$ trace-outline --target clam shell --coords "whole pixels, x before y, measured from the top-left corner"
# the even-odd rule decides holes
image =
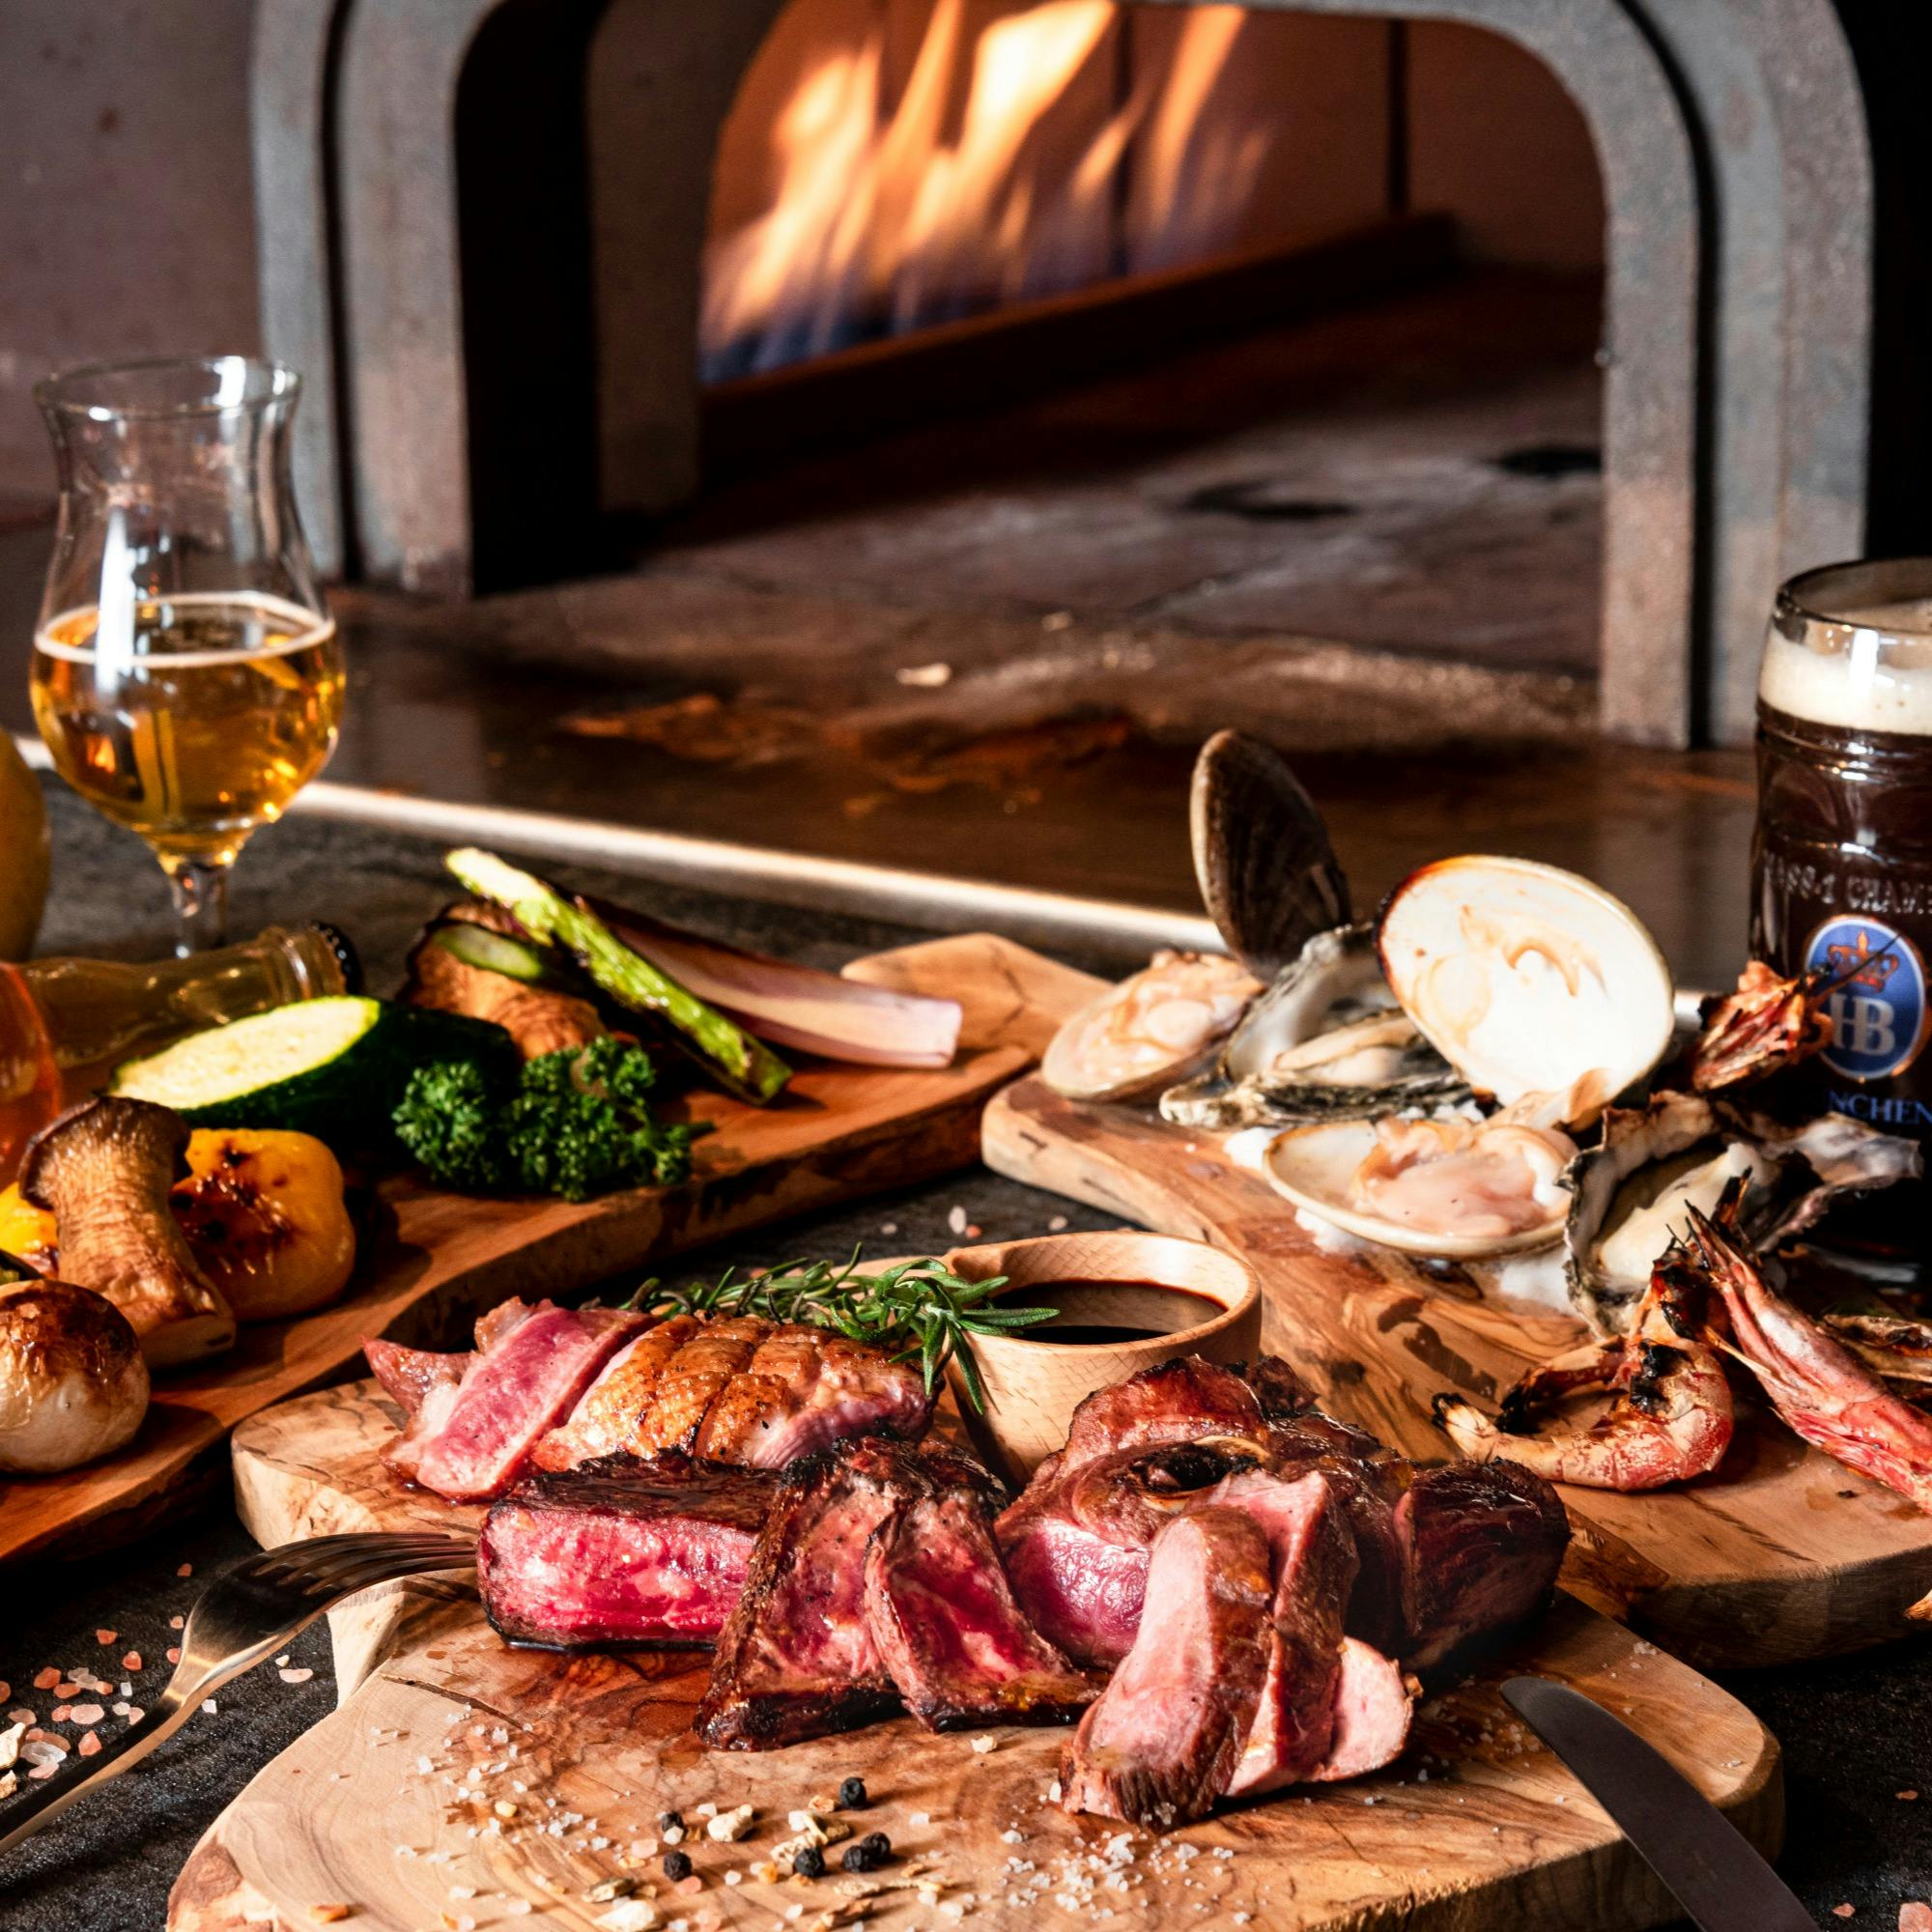
[[[1349,1201],[1350,1179],[1378,1144],[1374,1122],[1360,1119],[1301,1127],[1280,1135],[1264,1155],[1264,1171],[1274,1188],[1298,1208],[1366,1240],[1409,1253],[1462,1261],[1548,1246],[1559,1238],[1565,1223],[1565,1208],[1559,1206],[1545,1221],[1512,1236],[1453,1236],[1419,1229],[1358,1209]]]
[[[1657,1065],[1670,1045],[1674,1025],[1674,988],[1668,968],[1649,932],[1623,902],[1578,875],[1525,860],[1479,855],[1442,861],[1414,872],[1391,893],[1378,922],[1377,944],[1389,987],[1427,1038],[1476,1088],[1508,1107],[1532,1095],[1560,1096],[1550,1113],[1564,1125],[1583,1125]]]
[[[1315,934],[1348,923],[1351,915],[1348,882],[1333,852],[1321,814],[1284,759],[1265,744],[1230,729],[1209,738],[1196,760],[1190,794],[1190,835],[1196,875],[1205,906],[1231,951],[1264,983],[1274,980]]]
[[[1195,952],[1162,952],[1145,969],[1106,990],[1061,1025],[1041,1060],[1040,1072],[1049,1087],[1066,1097],[1089,1101],[1122,1100],[1152,1094],[1203,1061],[1226,1037],[1260,987],[1234,960]]]

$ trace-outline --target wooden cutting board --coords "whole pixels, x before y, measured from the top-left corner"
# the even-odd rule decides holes
[[[472,1919],[479,1932],[528,1922],[587,1932],[610,1907],[583,1894],[615,1874],[656,1885],[659,1927],[824,1927],[831,1908],[856,1908],[842,1878],[725,1885],[787,1834],[786,1813],[858,1773],[871,1797],[855,1829],[886,1831],[900,1858],[867,1906],[868,1924],[894,1931],[961,1924],[996,1932],[1093,1924],[1107,1907],[1128,1926],[1257,1924],[1274,1932],[1467,1932],[1543,1924],[1614,1932],[1674,1918],[1676,1909],[1587,1794],[1512,1717],[1494,1688],[1499,1677],[1526,1668],[1572,1682],[1636,1726],[1769,1853],[1782,1832],[1776,1744],[1745,1708],[1689,1668],[1567,1598],[1523,1647],[1425,1703],[1412,1751],[1376,1777],[1261,1801],[1160,1840],[1097,1820],[1072,1819],[1045,1801],[1065,1734],[1009,1729],[939,1738],[899,1720],[767,1754],[707,1753],[687,1731],[706,1672],[701,1654],[563,1657],[507,1649],[489,1629],[464,1577],[374,1591],[334,1615],[341,1707],[258,1775],[211,1830],[176,1883],[168,1921],[174,1932],[307,1932],[317,1905],[352,1906],[352,1932],[424,1932]],[[479,1515],[400,1488],[379,1464],[398,1414],[370,1382],[317,1393],[258,1415],[235,1435],[237,1496],[245,1524],[265,1544],[349,1528],[473,1527]],[[688,1845],[703,1889],[677,1896],[647,1853],[661,1810],[755,1806],[755,1830],[743,1843]],[[941,1888],[928,1903],[913,1888],[922,1876]]]
[[[947,1069],[913,1071],[806,1063],[779,1102],[762,1110],[714,1094],[694,1094],[690,1113],[716,1124],[695,1147],[691,1180],[675,1188],[636,1190],[575,1206],[558,1201],[488,1201],[432,1191],[406,1178],[385,1180],[348,1295],[332,1307],[295,1321],[244,1326],[236,1350],[209,1367],[159,1378],[141,1433],[115,1458],[59,1476],[0,1481],[0,1561],[94,1552],[146,1531],[227,1479],[223,1440],[236,1424],[269,1405],[345,1372],[371,1334],[411,1341],[440,1338],[462,1318],[513,1294],[562,1293],[769,1222],[952,1171],[977,1159],[979,1116],[989,1095],[1038,1056],[1061,1018],[1092,995],[1099,982],[993,935],[963,935],[916,945],[848,966],[853,978],[959,1000],[966,1009],[960,1051]]]
[[[1241,1255],[1263,1276],[1264,1346],[1292,1360],[1334,1410],[1420,1460],[1453,1453],[1428,1412],[1435,1392],[1456,1388],[1491,1407],[1524,1368],[1583,1338],[1582,1323],[1566,1315],[1499,1306],[1384,1249],[1324,1254],[1296,1221],[1292,1207],[1260,1177],[1232,1163],[1214,1135],[1187,1133],[1147,1109],[1069,1103],[1031,1076],[1000,1094],[983,1116],[983,1157],[996,1171],[1166,1233],[1210,1240]],[[1698,1668],[1769,1665],[1886,1642],[1920,1628],[1905,1612],[1932,1587],[1932,1518],[1804,1443],[1767,1411],[1742,1404],[1738,1435],[1719,1471],[1680,1488],[1634,1496],[1564,1485],[1561,1492],[1576,1533],[1563,1580],[1575,1594],[1646,1633]]]

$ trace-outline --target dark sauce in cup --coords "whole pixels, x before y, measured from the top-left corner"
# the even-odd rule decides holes
[[[1057,1345],[1115,1346],[1145,1341],[1193,1328],[1227,1313],[1226,1304],[1211,1296],[1153,1281],[1096,1278],[1067,1278],[1009,1287],[994,1298],[994,1306],[1014,1308],[1046,1307],[1058,1311],[1053,1320],[1009,1332],[1020,1338]]]

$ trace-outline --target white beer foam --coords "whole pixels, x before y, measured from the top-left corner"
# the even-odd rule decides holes
[[[1837,616],[1828,636],[1844,648],[1825,651],[1772,631],[1767,642],[1758,688],[1760,700],[1780,712],[1825,726],[1932,737],[1932,601],[1913,600],[1847,611]]]

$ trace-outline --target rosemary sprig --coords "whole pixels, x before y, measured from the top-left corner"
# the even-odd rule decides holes
[[[679,1313],[701,1317],[753,1316],[776,1321],[817,1325],[887,1351],[895,1360],[918,1359],[927,1394],[932,1394],[950,1363],[956,1361],[967,1396],[976,1413],[984,1413],[984,1390],[970,1341],[974,1334],[999,1335],[1055,1318],[1052,1308],[998,1308],[987,1305],[1009,1280],[1003,1276],[975,1281],[958,1276],[934,1257],[910,1261],[877,1273],[860,1273],[861,1248],[842,1266],[824,1261],[796,1261],[753,1277],[728,1270],[718,1281],[664,1290],[655,1280],[644,1283],[629,1304],[660,1318]]]

